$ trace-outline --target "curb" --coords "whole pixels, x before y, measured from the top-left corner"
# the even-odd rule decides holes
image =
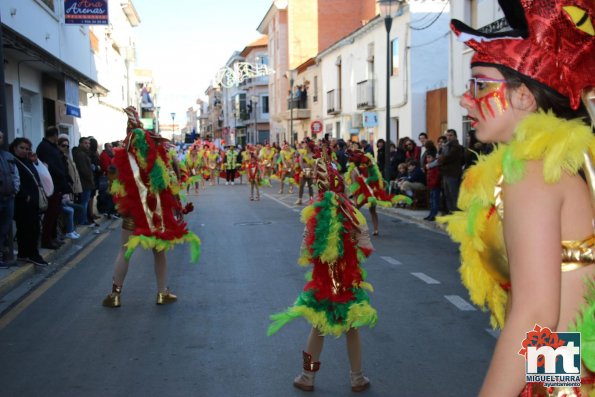
[[[22,283],[29,278],[34,275],[35,271],[34,264],[28,263],[17,268],[7,276],[0,279],[0,298],[6,295]]]
[[[442,233],[447,234],[446,231],[442,225],[434,221],[427,221],[419,217],[408,214],[395,208],[386,208],[378,207],[379,212],[384,212],[400,218],[434,230]]]
[[[35,265],[27,262],[22,264],[17,267],[8,275],[0,278],[0,300],[25,282],[39,272]],[[41,256],[50,264],[49,268],[53,268],[52,263],[53,262],[60,259],[69,248],[79,240],[73,240],[67,239],[64,245],[56,250],[48,250],[40,249]],[[102,219],[99,222],[102,231],[108,229],[111,224],[118,220]],[[93,229],[85,227],[80,233],[81,239],[99,229]]]

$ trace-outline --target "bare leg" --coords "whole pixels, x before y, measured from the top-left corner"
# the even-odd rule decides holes
[[[307,347],[307,352],[312,355],[312,362],[316,362],[320,360],[320,356],[323,348],[324,342],[324,338],[316,328],[312,328],[310,334],[308,338]]]
[[[312,328],[307,343],[307,350],[303,352],[303,370],[294,380],[293,385],[297,388],[306,391],[313,391],[314,387],[315,375],[319,368],[320,364],[319,360],[324,342],[324,338],[316,328]]]
[[[159,251],[153,250],[154,262],[154,267],[158,292],[162,292],[166,290],[167,286],[166,284],[167,282],[167,261],[165,251]]]
[[[121,243],[117,258],[116,257],[113,279],[114,284],[118,286],[118,287],[122,287],[124,281],[128,271],[129,263],[125,258],[125,253],[127,249],[125,245],[128,241],[129,237],[132,235],[132,231],[124,229],[122,229],[121,238]]]
[[[346,339],[347,349],[351,370],[350,374],[352,391],[356,392],[360,392],[365,390],[369,387],[370,383],[369,379],[363,375],[362,368],[362,357],[361,344],[358,330],[352,327],[346,334]]]
[[[346,337],[347,351],[350,363],[350,367],[352,372],[361,372],[362,368],[362,356],[360,339],[358,329],[352,328],[346,333]]]
[[[373,230],[374,235],[378,235],[379,220],[375,205],[369,207],[371,208],[369,209],[372,221],[373,227],[374,232]]]

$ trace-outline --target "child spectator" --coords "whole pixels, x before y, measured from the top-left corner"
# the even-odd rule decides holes
[[[250,199],[251,201],[255,200],[258,201],[260,200],[259,189],[259,184],[261,180],[261,175],[259,167],[258,160],[255,154],[251,154],[250,162],[248,166],[248,175],[250,186],[250,192],[251,190]],[[254,196],[254,189],[256,189],[256,196]]]
[[[428,167],[426,170],[426,177],[427,182],[426,186],[430,193],[430,212],[428,216],[423,220],[434,221],[437,214],[439,210],[440,198],[440,182],[439,167]],[[436,159],[436,151],[428,151],[426,154],[427,161],[430,163]]]

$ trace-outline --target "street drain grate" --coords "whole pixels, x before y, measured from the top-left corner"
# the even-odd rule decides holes
[[[236,223],[233,225],[240,226],[254,226],[267,225],[273,223],[269,221],[255,221],[253,222],[244,222]]]

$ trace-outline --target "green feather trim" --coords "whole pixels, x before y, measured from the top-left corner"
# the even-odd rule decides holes
[[[176,244],[185,243],[185,242],[190,244],[191,254],[191,261],[195,263],[197,262],[200,256],[201,248],[201,242],[198,236],[196,236],[193,232],[189,232],[180,238],[171,240],[163,240],[153,236],[135,235],[130,236],[127,243],[125,245],[127,249],[124,256],[127,261],[130,259],[135,250],[139,245],[146,249],[153,249],[159,252],[162,251],[166,251],[172,249]]]
[[[504,152],[502,166],[503,171],[504,179],[507,183],[515,183],[519,181],[523,178],[524,172],[524,168],[525,162],[521,159],[515,157],[513,151],[511,147],[507,147]]]
[[[581,360],[591,372],[595,372],[595,279],[586,278],[585,282],[587,289],[585,296],[585,303],[581,309],[581,313],[577,317],[574,324],[569,326],[570,331],[581,333]]]
[[[475,227],[476,221],[479,214],[483,208],[483,204],[480,202],[474,202],[469,206],[467,224],[467,232],[469,236],[476,236]]]
[[[314,271],[310,270],[306,272],[304,276],[305,280],[308,282],[312,281],[312,276],[313,272]]]
[[[377,321],[377,315],[376,310],[371,307],[369,303],[369,299],[366,291],[362,289],[354,289],[355,301],[344,303],[334,303],[326,300],[319,302],[316,300],[312,291],[308,291],[301,293],[294,305],[284,312],[271,315],[270,318],[272,322],[268,329],[267,334],[269,336],[277,332],[285,325],[291,321],[299,317],[303,317],[323,335],[332,335],[337,337],[353,328],[365,326],[373,327]]]
[[[159,160],[156,160],[149,174],[151,189],[155,192],[161,192],[167,188],[167,182],[165,179],[165,171],[163,167],[163,163]]]
[[[132,144],[135,149],[141,156],[136,156],[138,160],[141,167],[145,167],[147,164],[140,164],[141,162],[144,163],[145,159],[147,158],[149,149],[149,145],[146,139],[144,131],[141,129],[134,129],[133,132],[133,136],[134,138]]]

